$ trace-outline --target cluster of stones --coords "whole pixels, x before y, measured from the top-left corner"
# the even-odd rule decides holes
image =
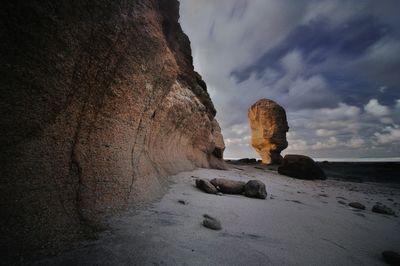
[[[224,193],[227,194],[242,194],[247,197],[263,199],[267,198],[267,193],[265,184],[258,180],[251,180],[246,183],[245,182],[232,180],[221,178],[216,178],[211,180],[203,179],[196,179],[195,184],[196,182],[196,187],[203,191],[207,193],[214,194]]]

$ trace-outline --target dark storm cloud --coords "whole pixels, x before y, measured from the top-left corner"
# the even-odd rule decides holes
[[[236,77],[239,82],[249,78],[252,73],[260,74],[268,67],[273,67],[279,71],[279,61],[284,55],[293,50],[298,50],[302,52],[306,63],[311,64],[317,64],[321,63],[330,57],[340,57],[344,60],[350,60],[360,56],[372,45],[384,37],[390,30],[390,25],[385,25],[379,22],[374,18],[370,16],[353,20],[339,25],[332,29],[323,19],[319,19],[308,24],[297,27],[280,43],[260,57],[256,62],[240,70],[236,70],[232,71],[232,75]]]
[[[229,16],[230,19],[240,19],[244,14],[248,5],[248,1],[244,0],[235,0],[237,1],[233,1],[233,3]]]
[[[353,1],[345,0],[331,1],[301,0],[297,1],[275,0],[223,0],[215,1],[181,0],[181,24],[191,40],[195,67],[202,75],[208,85],[210,94],[218,111],[217,118],[221,125],[227,145],[226,153],[227,157],[255,156],[249,145],[249,130],[247,122],[247,108],[260,98],[272,98],[286,108],[290,126],[288,152],[299,152],[315,156],[400,156],[400,56],[400,20],[398,13],[400,2],[395,0],[375,1]]]

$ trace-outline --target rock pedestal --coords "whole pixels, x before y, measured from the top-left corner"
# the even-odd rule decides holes
[[[261,99],[251,106],[248,111],[248,116],[251,129],[251,142],[252,146],[262,158],[262,163],[267,164],[278,164],[281,160],[280,152],[289,146],[286,137],[286,133],[289,129],[284,108],[272,100],[266,99]]]

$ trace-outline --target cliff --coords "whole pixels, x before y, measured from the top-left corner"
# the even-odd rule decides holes
[[[101,227],[105,217],[129,206],[148,200],[164,190],[167,175],[197,167],[223,167],[222,160],[224,145],[218,124],[214,118],[216,111],[207,92],[206,84],[193,69],[189,38],[183,33],[179,23],[179,3],[175,0],[130,0],[64,1],[43,0],[29,1],[15,0],[2,4],[0,11],[0,37],[0,89],[1,131],[0,136],[1,194],[1,251],[11,256],[24,256],[62,249],[66,244],[87,236]]]

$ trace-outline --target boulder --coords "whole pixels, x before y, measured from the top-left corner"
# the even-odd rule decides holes
[[[395,216],[395,212],[390,208],[385,205],[377,203],[377,204],[374,205],[372,209],[372,212],[388,215],[392,215]]]
[[[198,188],[203,191],[210,194],[217,194],[218,191],[214,185],[209,182],[211,181],[204,179],[196,179],[195,183],[197,188]]]
[[[207,214],[205,214],[203,215],[204,219],[203,222],[203,226],[213,230],[220,230],[222,229],[221,222],[217,219]]]
[[[385,262],[390,265],[395,266],[399,266],[400,264],[400,254],[396,252],[392,251],[384,251],[383,253],[382,251],[382,256]]]
[[[286,155],[282,161],[282,165],[278,167],[278,173],[284,175],[289,176],[294,178],[310,180],[317,179],[326,179],[325,173],[323,171],[314,161],[314,160],[307,156],[301,155]]]
[[[366,206],[358,202],[352,202],[348,204],[350,207],[358,209],[365,210],[366,207],[364,207]]]
[[[244,187],[244,195],[248,197],[264,199],[267,197],[267,193],[265,184],[262,182],[258,180],[251,180],[247,182]]]
[[[285,136],[289,129],[286,116],[286,113],[283,107],[271,100],[267,99],[261,99],[251,106],[248,111],[248,117],[251,129],[251,142],[252,146],[262,158],[262,163],[267,164],[279,164],[281,159],[280,152],[289,146]]]
[[[238,162],[242,164],[253,164],[257,163],[257,160],[254,158],[242,158],[237,161]]]
[[[244,190],[245,183],[241,181],[237,181],[221,178],[215,178],[210,181],[210,183],[216,187],[220,192],[228,194],[242,194]]]

